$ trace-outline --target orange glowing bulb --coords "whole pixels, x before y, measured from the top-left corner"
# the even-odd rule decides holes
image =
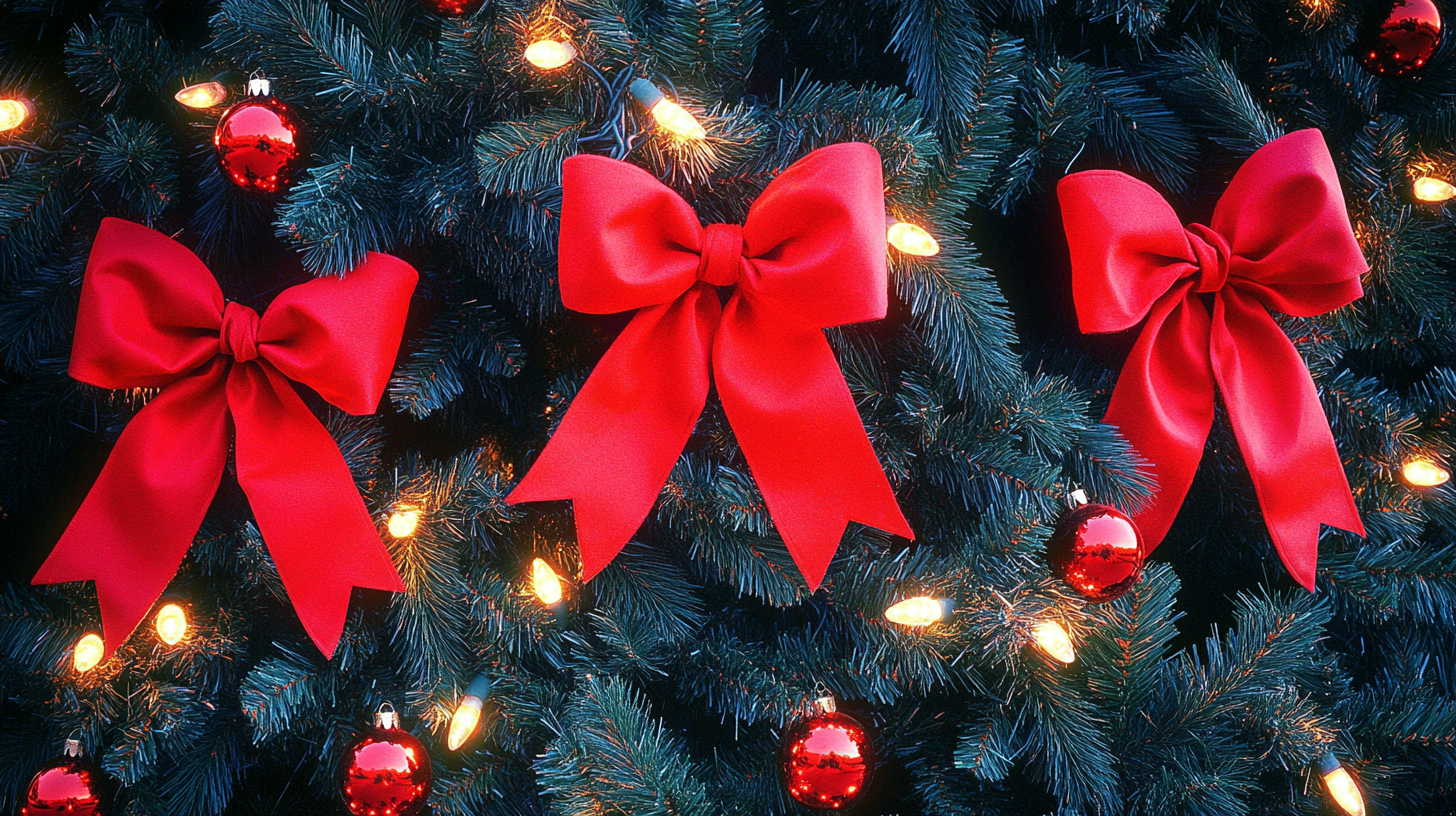
[[[403,508],[393,512],[388,521],[388,528],[391,535],[395,538],[406,538],[414,534],[417,528],[420,516],[420,511],[412,508]]]
[[[1043,621],[1035,626],[1032,631],[1032,635],[1040,649],[1052,658],[1064,664],[1072,664],[1076,658],[1074,647],[1067,632],[1060,624],[1050,621]]]
[[[562,582],[555,570],[543,559],[535,558],[532,564],[532,576],[533,592],[541,603],[548,606],[555,605],[562,600],[564,593]]]
[[[921,596],[900,601],[886,609],[885,616],[890,622],[906,626],[921,627],[929,626],[943,619],[948,612],[949,602],[926,596]]]
[[[658,124],[664,128],[680,137],[691,140],[701,140],[706,138],[706,131],[693,115],[677,104],[667,99],[663,98],[652,107],[651,112]]]
[[[73,664],[76,672],[87,672],[94,668],[101,663],[104,653],[104,643],[100,636],[93,633],[87,633],[75,645],[73,653]]]
[[[28,99],[21,98],[0,99],[0,132],[10,131],[17,128],[27,120],[34,112],[34,107]]]
[[[898,221],[890,226],[887,231],[887,241],[898,250],[907,254],[924,257],[936,256],[940,251],[940,247],[936,239],[923,228],[917,225]]]
[[[578,53],[574,46],[567,42],[560,42],[548,39],[534,42],[527,47],[524,54],[526,60],[535,67],[542,70],[552,70],[563,66],[574,60]]]
[[[1417,457],[1405,462],[1402,468],[1402,474],[1404,478],[1410,485],[1418,487],[1431,487],[1438,486],[1447,482],[1451,476],[1450,472],[1436,463],[1426,458]]]
[[[178,604],[170,603],[165,605],[159,610],[155,620],[155,624],[159,639],[168,645],[175,645],[181,642],[186,636],[188,624],[185,612]]]
[[[1365,809],[1362,795],[1352,776],[1339,762],[1332,753],[1328,753],[1318,760],[1318,767],[1330,796],[1348,816],[1364,816]]]
[[[452,716],[447,743],[448,749],[452,751],[458,750],[475,730],[480,720],[483,703],[481,699],[471,696],[465,696]]]
[[[1413,193],[1416,198],[1424,202],[1440,203],[1456,197],[1456,187],[1446,181],[1428,176],[1420,176],[1413,184]]]
[[[175,100],[184,106],[195,109],[208,109],[216,106],[225,100],[228,95],[227,88],[221,83],[214,80],[186,86],[173,95]]]

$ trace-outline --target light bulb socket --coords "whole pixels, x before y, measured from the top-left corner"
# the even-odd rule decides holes
[[[243,86],[248,80],[247,75],[241,71],[233,70],[227,70],[219,73],[213,76],[212,80],[229,87]]]
[[[469,697],[474,697],[483,701],[489,694],[493,686],[493,682],[486,675],[478,675],[470,682],[465,691],[464,696]]]
[[[629,83],[628,90],[634,99],[646,109],[650,110],[659,102],[665,98],[665,93],[649,80],[643,78],[639,78]]]
[[[1316,760],[1316,766],[1319,772],[1322,776],[1327,775],[1341,768],[1341,764],[1335,755],[1331,752],[1327,752]]]

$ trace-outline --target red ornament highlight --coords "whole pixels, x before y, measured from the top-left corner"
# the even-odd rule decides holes
[[[832,699],[826,698],[818,703],[823,712],[800,722],[786,734],[780,756],[781,779],[791,797],[801,805],[816,810],[843,810],[857,804],[864,796],[875,763],[873,746],[863,726],[852,717],[835,711]]]
[[[1052,573],[1072,587],[1081,597],[1094,602],[1106,602],[1122,596],[1139,580],[1145,556],[1142,536],[1131,518],[1111,506],[1087,503],[1083,491],[1074,491],[1073,497],[1080,505],[1060,519],[1047,545],[1047,557]]]
[[[1360,58],[1365,67],[1376,75],[1398,77],[1413,73],[1424,67],[1439,46],[1442,34],[1442,21],[1438,8],[1432,0],[1397,0],[1379,26],[1360,49]]]
[[[428,752],[418,739],[398,727],[398,714],[387,703],[375,716],[376,727],[345,754],[342,773],[341,794],[350,812],[362,816],[415,816],[425,811],[432,784],[432,771]]]
[[[272,193],[288,185],[303,165],[308,155],[306,134],[295,110],[270,94],[268,80],[251,80],[248,87],[248,98],[229,109],[219,121],[214,134],[215,148],[220,167],[232,182],[243,189]]]
[[[460,16],[472,14],[484,4],[484,0],[420,0],[422,6],[435,13],[446,16]]]
[[[71,816],[101,816],[105,813],[104,780],[81,755],[78,740],[67,740],[66,755],[50,762],[34,777],[27,791],[25,802],[20,809],[20,816],[42,816],[46,814],[67,814]]]

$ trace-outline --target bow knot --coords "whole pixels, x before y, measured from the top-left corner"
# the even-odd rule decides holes
[[[572,499],[585,580],[603,569],[641,526],[691,435],[713,385],[778,531],[811,589],[819,587],[849,520],[913,538],[873,449],[822,328],[884,317],[887,307],[886,241],[881,160],[871,145],[847,142],[812,151],[771,181],[749,210],[744,225],[714,224],[704,228],[688,203],[640,167],[596,156],[574,156],[564,162],[559,267],[562,301],[572,310],[598,314],[638,310],[581,388],[548,444],[507,501],[512,502]],[[726,302],[706,285],[737,286]]]
[[[227,302],[222,315],[222,323],[219,335],[219,353],[230,356],[240,363],[258,358],[257,342],[260,320],[256,312],[248,306],[235,302]]]
[[[343,278],[320,278],[281,291],[261,317],[250,307],[225,301],[209,269],[184,246],[144,226],[109,217],[100,226],[84,276],[69,371],[74,379],[104,388],[161,387],[159,392],[124,429],[97,481],[33,581],[40,584],[95,580],[108,656],[133,631],[176,573],[216,493],[232,447],[238,479],[288,595],[306,631],[326,656],[332,655],[342,633],[353,587],[404,590],[334,439],[299,397],[291,381],[306,383],[324,400],[351,414],[372,414],[381,398],[400,343],[416,271],[399,259],[373,252]]]
[[[1314,588],[1320,525],[1326,524],[1362,534],[1364,530],[1313,381],[1300,355],[1268,310],[1307,318],[1345,305],[1362,296],[1360,277],[1368,267],[1353,234],[1333,161],[1318,129],[1297,131],[1266,144],[1246,160],[1217,204],[1209,225],[1182,226],[1172,208],[1149,186],[1120,172],[1089,171],[1062,178],[1058,188],[1071,255],[1075,305],[1083,332],[1119,332],[1146,321],[1118,379],[1104,422],[1118,427],[1135,449],[1152,463],[1159,489],[1137,519],[1150,550],[1166,536],[1192,483],[1213,422],[1216,397],[1221,394],[1273,542],[1290,573],[1305,587]]]
[[[738,283],[743,247],[743,227],[731,224],[718,223],[705,227],[703,235],[703,247],[697,272],[697,279],[714,286],[730,286]]]
[[[1200,224],[1190,224],[1185,227],[1185,234],[1194,255],[1194,262],[1198,270],[1194,291],[1198,293],[1211,293],[1222,289],[1226,282],[1229,270],[1230,248],[1224,237],[1207,226]]]

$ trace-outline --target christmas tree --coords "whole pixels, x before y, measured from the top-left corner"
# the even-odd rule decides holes
[[[386,703],[428,756],[433,814],[777,814],[831,802],[785,785],[779,766],[827,696],[869,740],[841,810],[870,814],[1359,814],[1404,814],[1456,813],[1456,512],[1448,469],[1456,458],[1456,221],[1456,59],[1431,0],[1083,0],[968,3],[957,0],[224,0],[217,2],[11,0],[0,20],[0,296],[0,529],[7,585],[0,602],[0,812],[20,812],[38,773],[76,739],[113,814],[364,813],[344,774]],[[799,571],[721,377],[639,529],[605,568],[585,581],[579,534],[587,512],[567,501],[508,502],[633,316],[575,311],[557,261],[592,235],[561,242],[564,197],[583,213],[621,190],[563,188],[563,163],[577,154],[625,160],[671,188],[704,224],[742,224],[767,186],[816,149],[854,141],[877,150],[889,228],[887,316],[823,331],[912,538],[851,522],[820,585]],[[385,252],[419,271],[413,296],[363,305],[381,336],[397,307],[404,333],[378,412],[341,405],[315,381],[289,376],[342,455],[404,590],[354,589],[336,648],[300,618],[301,598],[277,567],[279,529],[249,488],[243,427],[180,567],[133,632],[117,631],[92,582],[31,583],[142,411],[160,402],[159,382],[114,389],[73,378],[83,284],[105,218],[144,224],[196,253],[226,300],[262,314],[296,285],[355,286]],[[1082,291],[1090,250],[1111,228],[1073,229],[1117,176],[1062,178],[1089,169],[1129,173],[1167,201],[1185,258],[1183,314],[1224,315],[1232,239],[1220,219],[1254,230],[1324,212],[1345,216],[1362,258],[1341,302],[1270,313],[1297,353],[1279,399],[1248,400],[1221,384],[1175,520],[1126,594],[1092,603],[1047,549],[1074,491],[1136,517],[1180,489],[1106,412],[1135,361],[1146,304],[1112,334],[1081,333],[1112,295]],[[1316,420],[1298,433],[1332,433],[1339,467],[1266,483],[1261,456],[1295,442],[1277,436],[1258,454],[1246,430],[1297,401],[1307,365]],[[1318,562],[1307,577],[1286,572],[1272,494],[1318,504],[1322,477],[1352,495],[1365,534],[1317,524]],[[1233,212],[1235,173],[1296,138],[1333,158],[1329,190],[1287,183],[1261,212]],[[219,121],[243,104],[268,105],[291,129],[273,181],[231,151],[277,151]],[[166,520],[136,511],[126,533],[149,543]],[[1100,212],[1118,227],[1132,207],[1113,197]],[[592,459],[628,483],[636,462]],[[323,543],[320,570],[354,558]],[[732,277],[693,290],[735,298]],[[1202,381],[1183,368],[1164,387]]]

